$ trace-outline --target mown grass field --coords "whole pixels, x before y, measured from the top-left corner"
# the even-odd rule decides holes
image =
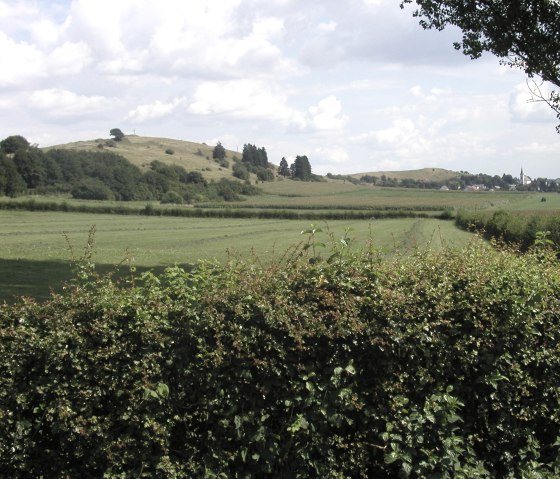
[[[103,272],[120,263],[131,264],[140,269],[161,268],[167,265],[194,263],[202,259],[216,259],[222,261],[237,255],[245,256],[254,254],[266,262],[281,256],[292,247],[308,239],[300,232],[310,227],[309,222],[297,220],[215,219],[101,215],[55,212],[0,211],[0,299],[9,299],[15,295],[47,296],[51,286],[58,287],[61,281],[71,276],[69,261],[83,255],[89,231],[95,225],[94,261]],[[329,243],[329,232],[336,241],[347,232],[355,248],[363,248],[371,241],[373,247],[388,253],[398,249],[403,251],[416,246],[442,247],[442,242],[451,245],[464,245],[471,235],[455,228],[452,222],[427,219],[390,219],[367,221],[333,221],[326,224],[316,224],[324,230],[318,237],[318,241]]]
[[[266,261],[281,256],[291,247],[305,240],[300,232],[308,228],[312,220],[150,217],[85,213],[16,211],[2,210],[0,214],[0,300],[13,298],[14,294],[45,298],[51,286],[57,287],[71,276],[69,260],[81,255],[91,227],[96,226],[94,259],[100,271],[108,271],[121,262],[129,262],[140,270],[175,264],[190,264],[202,259],[226,260],[229,256],[254,254]],[[348,227],[356,248],[363,247],[370,239],[374,246],[388,253],[397,249],[401,251],[429,244],[440,247],[442,243],[461,246],[470,238],[469,234],[457,229],[452,222],[433,219],[375,219],[375,210],[394,209],[418,210],[430,216],[446,209],[457,210],[461,208],[487,210],[504,209],[526,214],[556,215],[560,209],[560,195],[552,193],[442,191],[358,186],[340,181],[305,183],[285,180],[258,185],[264,190],[262,195],[249,198],[242,202],[213,205],[228,208],[269,209],[273,208],[306,211],[372,210],[367,220],[334,220],[327,223],[315,222],[321,228],[331,230],[333,238],[339,239]],[[143,208],[146,202],[98,202],[56,198],[34,197],[35,201],[64,201],[70,204],[109,204],[113,206]],[[319,241],[328,242],[328,236],[325,231]],[[171,205],[153,205],[159,208],[176,207]]]

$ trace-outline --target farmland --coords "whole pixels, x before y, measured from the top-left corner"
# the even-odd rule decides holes
[[[300,233],[312,223],[324,230],[318,241],[329,243],[347,234],[356,250],[369,245],[385,254],[421,247],[463,246],[472,235],[456,228],[452,221],[440,221],[440,217],[452,218],[459,209],[489,211],[503,209],[522,214],[554,215],[560,208],[560,195],[551,193],[507,192],[471,192],[375,187],[338,180],[307,182],[281,180],[258,183],[263,193],[240,201],[199,203],[193,206],[160,204],[141,201],[111,201],[77,200],[62,196],[39,196],[0,199],[0,274],[0,300],[11,300],[16,294],[47,298],[51,287],[57,288],[71,277],[70,262],[81,256],[91,228],[95,226],[93,259],[101,272],[110,271],[116,263],[133,266],[139,270],[163,268],[175,264],[193,264],[200,260],[224,261],[234,256],[257,255],[262,262],[270,262],[307,238]],[[208,175],[207,165],[211,165],[215,173],[226,174],[208,159],[209,148],[202,145],[153,139],[149,142],[132,137],[117,147],[142,167],[156,150],[167,161],[183,160]],[[96,148],[96,141],[66,145],[66,148]],[[166,155],[162,149],[172,147],[175,155]]]
[[[58,284],[70,275],[69,260],[82,254],[91,226],[95,225],[94,260],[102,271],[110,269],[111,265],[126,262],[140,269],[192,263],[202,259],[226,260],[229,256],[255,254],[264,260],[283,255],[290,247],[306,239],[300,232],[310,226],[308,222],[296,220],[259,220],[123,216],[51,212],[0,211],[0,219],[2,226],[0,249],[0,289],[3,299],[8,299],[16,293],[44,297],[48,294],[49,286]],[[433,245],[440,246],[443,237],[450,243],[463,245],[471,235],[455,228],[452,222],[420,219],[390,219],[374,221],[335,221],[319,225],[325,232],[320,241],[328,241],[327,229],[337,238],[343,236],[347,228],[357,248],[364,247],[370,238],[374,247],[385,251],[417,245],[425,245],[433,239]]]

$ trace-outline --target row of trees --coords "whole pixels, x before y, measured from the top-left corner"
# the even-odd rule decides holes
[[[44,151],[30,145],[23,137],[16,136],[7,138],[0,143],[0,194],[13,197],[28,192],[39,194],[54,193],[70,193],[74,198],[104,200],[155,200],[176,203],[215,200],[236,200],[242,195],[258,194],[257,188],[234,181],[224,179],[219,182],[207,182],[199,171],[188,171],[178,165],[168,165],[159,161],[152,161],[148,171],[144,172],[121,156],[111,152],[102,151],[90,152],[85,151],[55,150]]]
[[[445,180],[424,180],[407,178],[403,179],[393,178],[386,175],[363,175],[359,181],[377,186],[431,189],[438,189],[444,186],[454,190],[459,190],[469,186],[480,185],[488,189],[502,189],[507,190],[514,186],[518,189],[537,191],[543,191],[554,192],[559,191],[559,186],[556,181],[540,178],[534,181],[529,185],[520,185],[518,178],[508,174],[499,175],[473,174],[466,172],[461,172],[458,177]],[[340,177],[340,175],[334,175],[328,174],[327,177],[332,178]],[[347,179],[357,181],[351,178],[344,178]]]

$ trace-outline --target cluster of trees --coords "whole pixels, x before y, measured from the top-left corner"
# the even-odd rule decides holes
[[[96,152],[61,150],[52,150],[44,151],[30,145],[22,136],[7,137],[0,144],[0,194],[13,197],[28,192],[39,194],[54,193],[70,193],[74,198],[104,200],[155,200],[173,203],[220,200],[230,201],[239,199],[241,195],[257,194],[260,190],[249,185],[226,179],[216,182],[208,183],[200,172],[193,171],[189,172],[179,165],[169,165],[153,160],[148,171],[144,172],[121,156],[112,152],[100,151]]]
[[[310,162],[306,155],[300,156],[298,155],[290,166],[284,157],[281,160],[278,170],[278,174],[281,176],[304,181],[317,181],[318,177],[312,173]]]
[[[274,174],[271,168],[273,165],[269,163],[267,153],[265,147],[258,147],[252,144],[244,144],[241,162],[233,166],[234,176],[244,179],[248,179],[250,173],[254,173],[260,181],[274,181]]]

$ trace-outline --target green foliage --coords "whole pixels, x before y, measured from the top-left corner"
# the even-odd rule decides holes
[[[125,136],[123,132],[118,128],[114,128],[110,130],[110,135],[114,137],[114,140],[118,142],[121,141],[124,137]]]
[[[221,160],[223,160],[226,156],[226,151],[221,142],[218,142],[216,146],[214,147],[213,152],[212,154],[214,159]]]
[[[290,169],[287,160],[283,157],[281,160],[277,171],[280,176],[289,177],[290,175]]]
[[[234,163],[233,167],[232,168],[232,172],[233,176],[237,178],[242,180],[246,180],[250,178],[250,174],[245,164],[239,163]]]
[[[183,198],[180,194],[176,192],[171,190],[166,193],[162,196],[161,203],[164,204],[183,204]]]
[[[14,135],[6,138],[0,142],[0,150],[6,153],[15,153],[19,150],[24,150],[24,151],[28,149],[30,145],[26,138],[20,135]]]
[[[93,178],[83,180],[75,184],[71,191],[72,197],[78,199],[105,200],[114,200],[115,197],[112,191],[102,182]]]
[[[217,185],[210,185],[199,171],[188,171],[178,165],[171,165],[155,160],[150,163],[150,169],[144,173],[137,167],[118,154],[103,151],[49,150],[45,152],[32,147],[25,149],[18,149],[13,156],[0,152],[0,195],[17,196],[30,189],[37,193],[70,193],[74,198],[87,199],[115,199],[121,201],[146,200],[161,200],[171,189],[188,201],[201,200],[208,201],[222,199],[229,201],[242,199],[239,195],[251,195],[260,193],[258,189],[240,188],[224,183]]]
[[[21,194],[25,191],[26,187],[25,183],[18,171],[14,160],[0,151],[0,195],[3,195],[11,197],[15,197]]]
[[[266,150],[264,147],[258,147],[255,145],[249,144],[245,144],[243,148],[242,158],[242,162],[247,165],[248,168],[257,167],[268,168],[268,158]]]
[[[312,172],[310,163],[306,155],[300,156],[298,155],[290,166],[290,169],[292,178],[297,179],[304,181],[312,181]]]
[[[169,155],[172,155],[176,152],[171,148],[167,148],[165,151],[165,153]]]
[[[455,220],[457,226],[461,228],[479,231],[488,239],[494,239],[518,246],[522,251],[526,251],[533,246],[536,242],[540,243],[539,239],[543,232],[547,232],[547,241],[550,247],[560,251],[560,219],[557,215],[548,216],[526,215],[500,210],[491,213],[482,211],[470,210],[460,210],[457,214]]]
[[[381,259],[375,250],[351,253],[347,234],[323,261],[316,251],[308,262],[313,247],[297,248],[265,269],[256,262],[236,260],[224,266],[207,262],[188,272],[174,266],[160,276],[147,274],[118,285],[109,277],[94,277],[87,249],[78,279],[43,305],[28,300],[0,308],[0,459],[5,477],[326,477],[493,477],[497,478],[530,477],[551,479],[559,476],[560,282],[559,268],[547,251],[523,256],[493,250],[476,241],[463,251],[432,254],[421,251],[409,258]],[[319,229],[309,228],[316,248]]]

